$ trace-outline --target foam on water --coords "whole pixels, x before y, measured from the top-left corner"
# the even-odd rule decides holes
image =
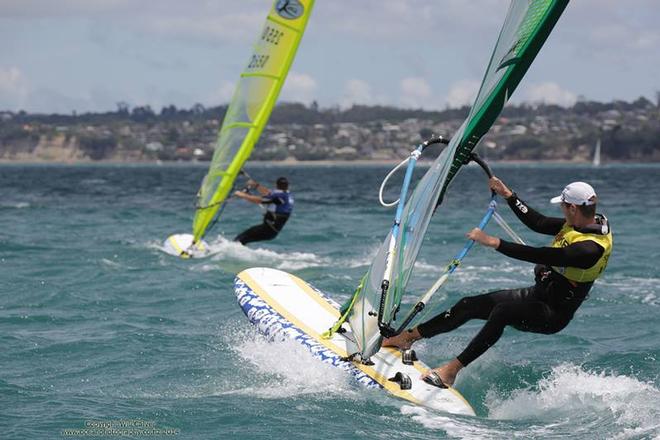
[[[352,258],[343,259],[337,262],[338,263],[348,268],[357,268],[364,267],[365,269],[369,267],[373,260],[378,250],[379,245],[374,245],[362,252],[360,256]]]
[[[452,438],[463,439],[497,439],[506,438],[510,433],[505,429],[498,429],[488,426],[479,419],[471,417],[463,417],[452,415],[444,415],[418,406],[408,405],[401,406],[401,413],[428,429],[445,433]]]
[[[529,389],[515,391],[509,397],[499,396],[494,391],[488,394],[486,404],[489,409],[489,417],[498,420],[543,419],[552,414],[554,419],[563,419],[574,424],[576,429],[585,429],[584,421],[595,418],[594,424],[611,424],[611,436],[624,439],[630,436],[660,434],[660,391],[652,385],[627,376],[610,373],[586,371],[578,365],[562,364],[553,368],[548,376]]]
[[[214,261],[237,260],[253,265],[265,266],[277,268],[283,270],[291,271],[314,267],[325,266],[331,263],[328,259],[320,257],[313,253],[303,252],[297,252],[281,253],[268,249],[259,247],[256,244],[251,247],[245,246],[237,242],[228,240],[220,235],[218,238],[209,244]]]
[[[307,349],[297,342],[292,340],[270,341],[258,333],[255,328],[250,330],[227,335],[227,342],[233,352],[240,357],[245,368],[239,373],[243,382],[250,385],[236,392],[254,396],[273,399],[312,394],[317,398],[341,397],[357,399],[362,395],[355,384],[351,384],[351,376],[342,370],[330,365],[325,364],[313,357]]]
[[[488,418],[473,418],[442,414],[416,406],[404,405],[400,412],[427,428],[443,432],[452,438],[469,439],[488,439],[511,438],[518,428],[524,426],[525,431],[521,438],[546,438],[555,437],[628,439],[647,438],[660,438],[660,391],[652,385],[623,375],[590,372],[572,364],[562,364],[552,369],[548,376],[529,388],[515,391],[507,396],[502,396],[492,389],[486,396],[486,405],[489,410]]]
[[[15,209],[23,209],[31,207],[30,203],[26,202],[0,202],[0,208]]]
[[[660,306],[660,300],[657,295],[660,282],[660,278],[654,277],[649,277],[645,278],[622,275],[606,276],[603,280],[599,280],[599,285],[605,286],[618,292],[617,296],[634,300],[641,303],[653,306]]]
[[[204,272],[208,271],[221,270],[226,267],[232,270],[240,271],[239,267],[262,266],[271,267],[287,271],[294,271],[308,268],[323,267],[333,264],[331,259],[320,257],[314,253],[304,252],[286,252],[280,253],[269,249],[257,247],[248,247],[220,236],[208,244],[209,253],[207,258],[198,259],[208,263],[193,266],[193,270],[198,270]],[[154,249],[167,253],[162,242],[150,241],[144,245],[150,249]]]

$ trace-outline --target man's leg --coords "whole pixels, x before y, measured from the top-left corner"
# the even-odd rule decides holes
[[[550,334],[560,330],[571,320],[558,315],[544,302],[533,300],[502,302],[493,307],[486,323],[461,354],[451,361],[433,371],[438,374],[445,384],[450,385],[454,383],[456,376],[461,369],[468,365],[480,356],[498,341],[507,325],[513,326],[518,330],[537,333]]]
[[[275,231],[265,223],[251,227],[238,235],[234,240],[239,242],[244,245],[248,243],[253,242],[267,240],[271,240],[277,236],[277,232]]]
[[[457,358],[463,366],[467,366],[486,351],[498,341],[507,325],[513,326],[519,330],[537,333],[552,333],[559,330],[553,329],[554,313],[546,303],[539,301],[525,301],[523,302],[510,302],[497,304],[492,310],[486,323],[464,350]]]
[[[394,337],[384,339],[383,346],[395,346],[402,349],[408,349],[414,341],[423,338],[429,338],[441,333],[452,331],[472,319],[479,319],[486,320],[495,306],[499,304],[514,301],[523,301],[531,288],[494,291],[480,295],[462,298],[452,307],[413,329],[406,331]]]

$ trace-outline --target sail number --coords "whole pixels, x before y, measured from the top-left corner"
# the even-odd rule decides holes
[[[274,45],[278,45],[281,39],[284,34],[284,32],[269,26],[266,26],[262,34],[261,39],[265,41]]]
[[[247,67],[249,69],[259,69],[263,68],[266,64],[269,58],[269,55],[263,55],[253,54]]]

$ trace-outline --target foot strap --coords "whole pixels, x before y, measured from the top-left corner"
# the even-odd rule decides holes
[[[397,372],[394,377],[388,379],[388,380],[399,384],[401,390],[408,390],[412,388],[412,382],[410,378],[407,374],[399,372]]]
[[[409,349],[405,350],[402,350],[401,354],[402,362],[403,364],[408,365],[413,365],[414,362],[419,360],[416,354],[415,350]]]
[[[447,389],[449,387],[448,386],[444,384],[444,383],[438,374],[434,371],[431,372],[431,373],[423,378],[424,382],[425,382],[433,386],[443,389]]]

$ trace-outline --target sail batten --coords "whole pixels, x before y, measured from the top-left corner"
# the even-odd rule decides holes
[[[242,75],[241,73],[241,78],[257,77],[274,79],[278,79],[280,78],[276,75],[259,73],[243,73]]]

